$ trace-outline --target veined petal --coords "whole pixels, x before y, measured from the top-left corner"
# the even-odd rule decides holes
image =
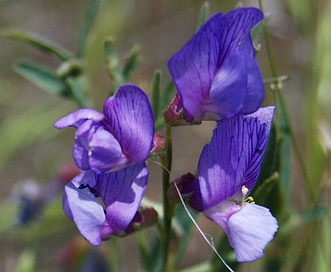
[[[66,128],[69,127],[75,127],[77,128],[83,123],[87,120],[92,120],[95,122],[99,122],[103,120],[105,116],[101,113],[92,109],[80,109],[64,117],[57,121],[54,125],[55,128],[60,129]]]
[[[239,113],[243,106],[247,96],[247,74],[245,62],[247,57],[239,53],[233,53],[226,59],[219,70],[216,74],[212,83],[209,94],[202,107],[201,119],[208,120],[218,120],[222,118],[235,116]],[[207,113],[205,117],[203,113]]]
[[[251,29],[259,22],[263,20],[263,13],[259,9],[253,8],[239,8],[231,11],[224,16],[221,27],[222,31],[219,42],[221,47],[219,60],[221,64],[227,56],[233,52],[239,50],[243,50],[249,54],[253,57],[254,50],[250,35]]]
[[[255,114],[244,116],[240,115],[235,117],[218,121],[217,127],[214,131],[211,142],[205,146],[200,157],[198,166],[200,190],[204,208],[208,209],[217,205],[235,194],[244,185],[251,191],[258,177],[263,156],[267,143],[274,107],[268,107],[258,110]]]
[[[73,220],[77,227],[80,232],[88,242],[95,246],[101,245],[101,228],[104,223],[106,218],[104,212],[103,208],[101,204],[97,198],[90,192],[89,188],[79,189],[71,182],[65,186],[65,193],[63,201],[63,207],[65,212],[69,218]]]
[[[207,21],[181,50],[172,57],[168,63],[168,67],[181,98],[184,110],[184,117],[186,121],[191,122],[199,118],[198,114],[201,110],[204,101],[207,97],[215,75],[229,55],[239,50],[244,51],[253,57],[253,47],[250,36],[250,29],[263,19],[263,15],[260,10],[253,8],[240,8],[230,12],[224,16],[220,13],[215,15]]]
[[[200,29],[182,49],[171,58],[168,63],[168,68],[180,95],[184,110],[184,117],[188,122],[192,122],[201,109],[204,100],[207,96],[214,77],[219,67],[218,61],[220,48],[219,43],[219,36],[222,30],[220,29],[222,18],[222,14],[218,13],[209,20]]]
[[[272,240],[274,235],[278,228],[277,220],[273,217],[267,208],[254,204],[248,203],[243,205],[238,212],[229,217],[228,224],[228,236],[230,244],[235,250],[237,261],[242,262],[248,262],[257,260],[263,256],[263,251],[268,242]]]
[[[261,108],[257,111],[249,115],[246,115],[246,118],[254,120],[253,119],[257,118],[257,125],[255,135],[258,134],[256,148],[252,155],[253,155],[250,160],[246,167],[245,175],[243,178],[241,186],[244,185],[251,191],[255,184],[258,178],[262,161],[267,145],[269,138],[270,129],[272,122],[273,115],[275,107],[273,106],[269,106],[267,107]]]
[[[154,122],[152,110],[147,95],[140,89],[133,85],[125,85],[120,87],[113,97],[108,98],[104,106],[104,113],[115,136],[121,145],[127,156],[133,161],[137,163],[143,163],[147,158],[151,150],[154,134]]]
[[[145,164],[135,164],[127,167],[122,170],[105,174],[101,174],[97,175],[98,186],[97,193],[103,200],[105,204],[106,216],[106,222],[103,228],[103,235],[106,237],[110,229],[113,235],[120,235],[124,234],[126,229],[134,217],[140,205],[140,203],[144,195],[148,179],[148,170]]]

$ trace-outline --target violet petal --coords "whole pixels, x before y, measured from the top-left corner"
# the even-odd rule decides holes
[[[152,110],[148,98],[144,92],[134,85],[125,85],[120,87],[113,97],[108,98],[104,106],[104,113],[116,138],[117,138],[126,154],[130,159],[137,163],[143,163],[149,155],[152,145],[154,134],[154,122]]]
[[[248,114],[256,111],[260,106],[264,98],[264,87],[262,75],[260,71],[259,67],[255,60],[252,58],[246,58],[245,60],[245,64],[247,72],[247,86],[246,99],[244,103],[244,105],[240,112],[240,114]]]
[[[204,103],[202,108],[202,112],[212,113],[215,115],[205,116],[201,115],[201,119],[216,120],[226,117],[231,117],[238,114],[242,108],[247,96],[247,72],[245,63],[247,59],[245,55],[237,53],[232,54],[225,60],[220,69],[216,74],[211,86],[208,98]]]
[[[222,19],[222,14],[220,13],[214,16],[204,25],[200,29],[181,50],[170,59],[168,63],[168,67],[175,84],[180,95],[184,110],[184,117],[188,122],[192,122],[200,110],[205,99],[208,95],[214,76],[218,69],[219,53],[220,49],[219,42],[220,27]]]
[[[244,184],[250,191],[254,185],[260,172],[260,167],[268,138],[274,107],[268,107],[258,110],[255,114],[244,116],[240,115],[233,118],[220,120],[217,127],[214,131],[211,142],[205,146],[200,157],[198,168],[199,174],[199,185],[204,208],[208,209],[218,204],[232,196],[239,191]]]
[[[181,98],[184,110],[184,117],[186,121],[191,122],[201,117],[196,115],[198,115],[204,102],[207,97],[215,75],[220,68],[227,57],[234,52],[239,51],[244,52],[253,58],[253,47],[250,36],[250,29],[263,19],[263,15],[260,10],[253,8],[240,8],[230,12],[224,16],[220,13],[216,14],[206,22],[181,50],[172,57],[168,63],[168,67]]]
[[[138,210],[141,201],[144,195],[148,179],[148,170],[145,164],[135,164],[127,167],[122,170],[105,174],[97,175],[98,184],[97,193],[105,203],[106,217],[106,223],[103,228],[103,235],[107,235],[110,229],[114,235],[119,235],[123,234]]]

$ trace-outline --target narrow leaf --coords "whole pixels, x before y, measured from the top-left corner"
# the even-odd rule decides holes
[[[190,219],[187,215],[185,210],[182,205],[177,205],[176,210],[175,217],[176,223],[177,221],[182,231],[182,233],[179,241],[178,250],[174,261],[174,265],[173,267],[174,269],[178,269],[180,265],[182,259],[185,253],[191,238],[192,238],[192,234],[194,227]],[[197,219],[198,215],[197,213],[193,213],[192,215],[195,220]]]
[[[21,31],[19,30],[8,29],[6,30],[0,31],[0,35],[14,40],[21,41],[22,41],[31,45],[39,49],[55,55],[56,56],[61,60],[67,60],[71,58],[72,58],[72,54],[60,45],[37,34],[28,32]]]
[[[135,71],[138,66],[140,59],[139,60],[140,49],[139,47],[134,45],[131,50],[129,55],[124,64],[123,70],[122,73],[126,81],[130,80],[129,79]]]
[[[34,64],[30,62],[23,61],[17,62],[14,66],[14,70],[19,74],[34,84],[42,89],[47,91],[52,94],[67,96],[68,94],[68,87],[62,79],[58,78],[54,72],[47,68],[39,64]]]
[[[108,71],[110,78],[112,81],[113,88],[112,89],[112,95],[118,88],[118,87],[125,83],[125,80],[123,76],[121,71],[120,60],[117,50],[116,50],[114,42],[112,38],[107,38],[104,43],[104,48],[106,63]]]
[[[89,34],[96,17],[101,1],[102,0],[92,0],[87,13],[85,22],[84,23],[81,30],[79,37],[78,52],[78,56],[80,57],[84,56],[86,49],[86,45],[88,37]]]
[[[209,2],[204,2],[200,9],[199,14],[197,28],[198,29],[205,23],[209,12],[209,8],[210,8]]]
[[[74,100],[76,103],[78,107],[89,108],[90,106],[89,102],[88,102],[85,94],[83,90],[76,79],[72,77],[68,77],[67,79],[66,77],[66,82],[70,88],[70,98]]]

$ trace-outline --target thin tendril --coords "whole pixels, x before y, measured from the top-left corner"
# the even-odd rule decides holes
[[[206,235],[199,226],[191,214],[186,205],[184,200],[181,195],[176,183],[173,181],[171,182],[173,182],[179,197],[182,204],[186,212],[190,219],[193,223],[206,242],[212,249],[217,256],[222,262],[225,266],[230,272],[235,272],[231,268],[225,261],[217,251],[214,245],[214,243],[209,240]],[[169,173],[169,176],[173,176],[172,175],[162,164],[157,161],[152,160],[154,163],[160,166],[166,171]],[[212,236],[211,239],[213,242]]]

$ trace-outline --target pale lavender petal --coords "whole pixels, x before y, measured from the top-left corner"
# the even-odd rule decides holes
[[[274,235],[278,228],[277,220],[273,217],[267,208],[254,204],[248,203],[243,205],[238,212],[229,217],[228,224],[228,236],[230,244],[235,250],[237,261],[242,262],[248,262],[257,260],[263,256],[263,251],[268,242],[272,240]]]
[[[240,114],[248,114],[256,111],[260,106],[264,98],[264,87],[262,75],[259,68],[257,63],[256,62],[253,58],[246,58],[245,60],[245,64],[247,72],[248,72],[247,77],[247,93],[243,108],[241,109]]]
[[[240,191],[244,184],[250,191],[254,185],[258,176],[264,152],[266,148],[269,132],[274,107],[269,107],[258,110],[254,115],[245,116],[237,116],[233,118],[219,120],[217,127],[214,131],[211,142],[205,146],[200,157],[198,168],[200,190],[204,208],[208,209],[233,196],[236,192]]]
[[[239,113],[243,106],[247,96],[247,73],[245,63],[247,56],[238,53],[234,53],[229,56],[222,65],[220,69],[216,74],[211,86],[208,98],[204,101],[202,108],[202,113],[199,118],[206,120],[218,120],[225,117],[231,117]],[[203,116],[204,111],[210,114],[209,116]]]
[[[81,124],[87,120],[92,120],[95,122],[99,122],[103,120],[105,116],[101,113],[92,109],[80,109],[64,117],[59,120],[54,124],[55,128],[60,129],[66,128],[69,127],[74,127],[78,128]]]
[[[104,106],[104,113],[112,129],[115,136],[121,145],[127,156],[133,161],[137,163],[143,163],[149,155],[152,145],[154,134],[154,122],[152,110],[147,95],[140,89],[133,85],[125,85],[120,87],[113,97],[108,98]]]
[[[79,189],[71,182],[65,186],[65,193],[63,201],[63,206],[64,210],[70,219],[71,218],[73,220],[83,237],[90,243],[95,246],[101,246],[101,228],[104,223],[106,218],[104,213],[104,209],[98,199],[90,192],[89,188]]]
[[[219,204],[203,212],[206,217],[211,220],[217,224],[224,230],[227,235],[229,234],[228,221],[230,217],[232,215],[240,210],[240,206],[235,203],[234,201],[230,200],[225,200]]]
[[[134,217],[140,205],[140,203],[144,195],[148,179],[148,170],[145,164],[140,165],[136,164],[127,167],[122,170],[105,174],[97,175],[98,185],[96,192],[104,201],[106,208],[106,223],[103,227],[103,236],[107,236],[110,230],[113,235],[120,235],[124,234],[126,229]]]

